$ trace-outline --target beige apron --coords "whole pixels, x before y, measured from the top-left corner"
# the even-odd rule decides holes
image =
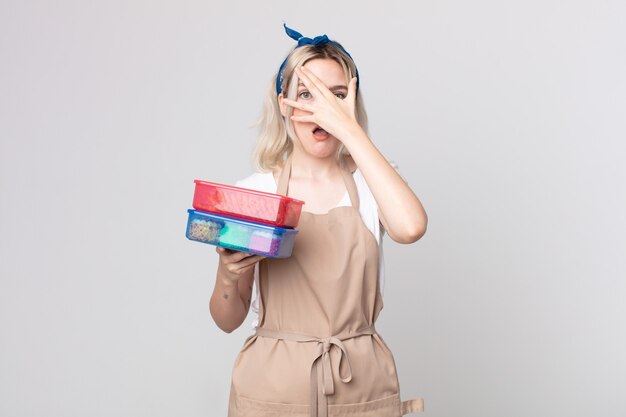
[[[376,239],[360,218],[358,194],[352,174],[346,169],[341,171],[353,206],[337,207],[322,215],[303,212],[298,226],[299,230],[291,258],[282,259],[265,259],[259,263],[259,323],[256,333],[247,338],[233,368],[228,417],[290,417],[295,416],[326,417],[397,417],[416,411],[423,411],[423,400],[419,398],[402,402],[394,359],[390,350],[374,328],[374,324],[383,306],[379,285],[379,253]],[[291,166],[291,156],[286,162],[278,183],[278,194],[287,195]]]

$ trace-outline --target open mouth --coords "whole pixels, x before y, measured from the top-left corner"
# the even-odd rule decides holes
[[[323,140],[328,138],[329,137],[329,133],[322,128],[318,126],[317,126],[313,129],[312,134],[313,132],[313,137],[318,140]]]

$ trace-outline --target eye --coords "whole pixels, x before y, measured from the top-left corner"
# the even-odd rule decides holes
[[[342,93],[338,92],[340,93],[335,93],[335,96],[342,100],[345,99],[346,95],[343,93]]]
[[[301,92],[300,92],[298,96],[300,98],[305,99],[303,100],[307,100],[311,98],[313,98],[312,97],[311,93],[305,90]]]

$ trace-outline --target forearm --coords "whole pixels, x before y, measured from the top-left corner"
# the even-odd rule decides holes
[[[248,309],[241,297],[238,286],[238,281],[234,281],[226,277],[221,265],[218,268],[214,289],[211,297],[209,306],[212,317],[219,328],[228,333],[230,333],[241,325],[247,315]]]
[[[389,235],[397,237],[400,241],[409,242],[414,241],[424,233],[427,225],[427,215],[419,199],[407,184],[374,145],[360,127],[347,131],[342,141],[348,149],[352,157],[362,173],[376,201],[381,214],[385,218]]]

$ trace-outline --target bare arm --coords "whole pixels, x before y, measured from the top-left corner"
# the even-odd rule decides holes
[[[378,150],[359,126],[357,129],[347,132],[343,139],[355,162],[361,171],[377,203],[379,210],[379,217],[389,236],[395,241],[401,243],[413,243],[422,237],[426,231],[427,225],[427,215],[420,201],[408,185]]]
[[[295,70],[299,78],[316,99],[307,103],[281,98],[280,102],[309,113],[304,115],[292,115],[291,119],[295,121],[316,123],[340,140],[346,147],[362,173],[379,207],[379,216],[390,237],[395,241],[401,243],[414,243],[426,232],[427,216],[420,201],[407,184],[381,154],[358,123],[355,114],[356,90],[356,77],[351,80],[347,88],[348,92],[344,99],[336,97],[310,70],[303,66]]]
[[[209,307],[211,315],[218,327],[225,332],[230,333],[241,325],[247,316],[250,306],[252,291],[252,285],[254,277],[254,265],[265,257],[216,247],[216,250],[220,257],[214,289],[210,301]]]

